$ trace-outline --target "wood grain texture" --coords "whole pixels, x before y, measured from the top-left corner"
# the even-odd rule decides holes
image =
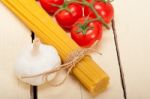
[[[102,43],[99,52],[100,52],[104,55],[98,56],[100,55],[94,54],[92,55],[93,59],[107,72],[110,77],[110,84],[107,90],[104,92],[95,97],[91,96],[90,93],[88,93],[76,79],[73,78],[75,77],[70,76],[65,83],[61,86],[54,88],[56,87],[51,87],[47,85],[41,86],[38,89],[38,95],[39,99],[47,99],[51,98],[56,99],[93,99],[124,99],[123,91],[121,83],[120,73],[117,56],[115,43],[114,40],[114,36],[112,28],[109,30],[105,30],[103,35],[103,39],[101,43]],[[62,78],[62,75],[61,77],[58,78]],[[110,26],[111,28],[111,25]],[[63,76],[63,73],[62,74]]]
[[[101,44],[101,48],[100,46],[99,51],[103,54],[100,56],[97,54],[93,54],[92,56],[95,61],[107,72],[110,77],[110,84],[107,90],[95,97],[92,97],[84,88],[82,91],[83,95],[83,99],[124,99],[123,95],[123,91],[121,83],[119,67],[118,62],[117,56],[115,43],[114,40],[114,35],[112,29],[112,28],[109,30],[104,30],[103,37]]]
[[[13,69],[14,64],[15,66],[15,61],[17,56],[22,49],[24,47],[31,43],[30,30],[25,27],[8,9],[4,7],[0,1],[0,80],[1,78],[0,86],[1,90],[0,91],[0,99],[29,99],[30,97],[30,86],[23,83],[17,80],[14,74]]]
[[[0,86],[3,90],[0,91],[0,98],[7,99],[29,99],[30,97],[30,86],[24,84],[16,79],[13,72],[13,66],[15,62],[15,60],[20,50],[25,46],[26,46],[31,43],[30,32],[26,27],[15,18],[13,14],[12,14],[0,3],[0,33],[0,77],[4,81],[0,83]],[[70,76],[67,80],[63,85],[56,88],[52,87],[51,87],[47,84],[48,85],[39,86],[38,91],[38,95],[39,99],[47,99],[51,98],[56,99],[104,99],[124,99],[123,96],[123,92],[120,79],[120,75],[118,62],[117,58],[116,47],[114,41],[114,37],[112,29],[108,31],[104,31],[104,34],[101,46],[100,51],[103,55],[100,56],[96,54],[91,55],[95,61],[110,75],[110,84],[108,88],[105,92],[100,94],[99,96],[93,97],[84,89],[74,77]],[[61,79],[63,76],[63,71],[60,76]],[[8,93],[5,95],[6,91]]]
[[[61,99],[59,98],[64,99],[82,99],[81,92],[81,87],[78,81],[72,77],[70,75],[63,85],[56,87],[52,87],[47,84],[43,85],[38,87],[38,95],[39,99],[50,99],[48,98],[57,99]],[[60,80],[64,78],[65,74],[65,71],[62,72],[61,71],[57,77],[56,82],[56,83],[60,81]]]
[[[150,99],[150,93],[149,95],[150,85],[150,71],[149,73],[150,67],[150,24],[149,26],[150,18],[150,14],[148,10],[150,9],[150,2],[149,0],[145,0],[141,2],[140,0],[115,0],[115,3],[114,1],[116,15],[115,17],[116,27],[118,38],[118,42],[119,46],[122,65],[124,72],[126,86],[127,94],[127,99]]]

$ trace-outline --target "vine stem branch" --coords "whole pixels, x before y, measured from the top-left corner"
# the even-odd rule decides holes
[[[74,0],[70,1],[67,2],[72,3],[73,3],[73,2],[84,5],[84,6],[88,6],[94,13],[96,16],[96,18],[95,19],[99,21],[108,29],[110,29],[106,22],[104,20],[101,16],[99,16],[98,12],[95,10],[94,5],[94,0],[91,2],[93,3],[90,3],[85,0],[80,1]],[[91,21],[90,20],[90,22],[91,22]]]

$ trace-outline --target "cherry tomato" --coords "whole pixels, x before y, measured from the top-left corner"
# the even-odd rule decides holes
[[[80,4],[74,3],[70,3],[72,4],[67,5],[67,7],[69,10],[70,11],[65,10],[65,9],[60,11],[60,12],[57,13],[55,17],[56,17],[56,19],[60,26],[62,26],[62,27],[70,29],[75,22],[80,18],[83,16],[82,6]]]
[[[53,4],[58,5],[62,5],[64,2],[64,0],[40,0],[40,3],[43,8],[50,14],[52,14],[56,12],[59,8],[55,6],[51,5]]]
[[[104,20],[106,23],[110,23],[114,15],[114,9],[111,3],[107,2],[105,2],[95,1],[94,6],[95,9],[98,13]],[[84,8],[84,12],[85,16],[89,16],[95,18],[96,17],[94,13],[93,12],[89,7],[85,6]],[[86,1],[90,2],[93,0],[88,0]]]
[[[78,44],[83,47],[89,47],[94,44],[95,41],[100,40],[101,40],[102,36],[102,25],[101,23],[96,21],[90,22],[86,25],[83,25],[85,22],[87,20],[87,18],[83,17],[77,20],[77,21],[73,26],[71,30],[71,36],[74,41]],[[89,21],[91,18],[88,19]],[[79,25],[80,24],[82,25]],[[81,30],[83,31],[80,31]]]

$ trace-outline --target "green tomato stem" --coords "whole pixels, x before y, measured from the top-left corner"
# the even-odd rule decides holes
[[[93,5],[89,4],[91,5],[89,6],[96,16],[99,21],[102,22],[103,25],[108,29],[110,28],[108,26],[102,17],[100,16],[99,15],[95,9]]]
[[[56,4],[52,4],[52,6],[60,8],[54,13],[53,17],[54,16],[60,12],[60,11],[65,10],[69,12],[70,14],[71,12],[71,11],[68,7],[68,5],[71,3],[69,3],[65,0],[65,3],[62,5],[61,6]]]
[[[69,4],[72,3],[76,3],[81,4],[85,6],[88,6],[93,12],[96,16],[96,18],[95,19],[91,21],[87,21],[87,23],[85,24],[87,24],[93,21],[97,20],[101,22],[102,22],[103,25],[108,29],[109,29],[109,27],[102,17],[100,16],[99,15],[97,11],[95,10],[94,6],[95,0],[91,0],[93,1],[90,3],[88,1],[84,0],[80,1],[74,0],[69,1],[65,0],[65,3],[63,5],[59,6],[60,9],[56,11],[56,14],[55,12],[54,16],[59,12],[62,10],[67,10],[65,11],[71,12],[69,8],[68,7]],[[114,0],[99,0],[97,1],[106,2],[111,2]],[[53,6],[59,7],[58,6],[58,5],[53,4]]]
[[[92,3],[87,2],[86,0],[82,0],[82,2],[74,0],[70,1],[67,2],[72,3],[73,3],[73,2],[81,4],[87,6],[93,11],[96,16],[96,20],[100,21],[100,23],[101,21],[103,25],[108,29],[109,29],[109,27],[102,17],[100,16],[99,15],[97,11],[95,10],[94,5],[94,0],[92,2]],[[92,22],[91,20],[90,22]]]

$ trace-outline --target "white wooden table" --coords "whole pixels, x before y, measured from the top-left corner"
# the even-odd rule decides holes
[[[145,0],[141,2],[140,0],[115,0],[113,3],[115,10],[115,16],[114,20],[110,26],[112,28],[109,30],[105,30],[100,50],[100,52],[104,54],[101,56],[94,54],[92,55],[94,60],[108,73],[111,79],[110,84],[107,90],[101,94],[93,98],[71,75],[63,85],[55,88],[46,85],[37,87],[37,94],[33,87],[23,83],[17,80],[14,74],[13,69],[17,55],[21,50],[23,48],[32,42],[31,35],[31,31],[14,15],[0,2],[0,80],[1,78],[0,85],[0,99],[32,99],[38,97],[38,99],[51,99],[49,98],[56,99],[150,99],[150,55],[150,24],[149,26],[150,18],[150,14],[148,11],[150,8],[150,0]]]

